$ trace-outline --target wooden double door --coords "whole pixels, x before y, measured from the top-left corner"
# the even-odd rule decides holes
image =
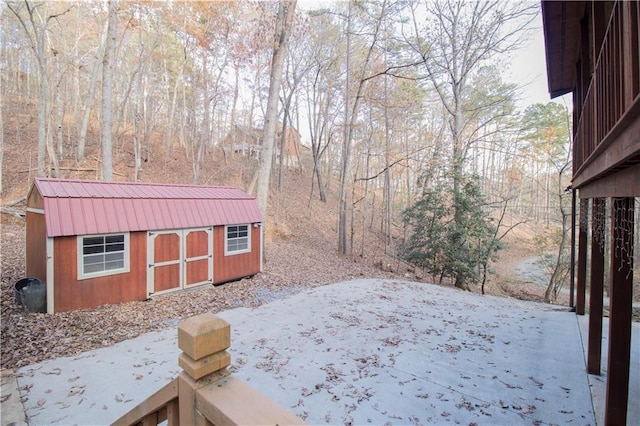
[[[148,231],[147,252],[148,263],[147,280],[148,295],[164,293],[213,282],[213,227],[199,228],[176,230]]]

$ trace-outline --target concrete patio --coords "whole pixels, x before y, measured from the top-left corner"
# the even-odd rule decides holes
[[[601,424],[605,378],[586,375],[583,345],[586,340],[586,317],[578,317],[565,308],[469,293],[427,284],[364,279],[310,289],[284,299],[278,299],[254,309],[238,308],[218,314],[231,324],[232,373],[311,424]],[[24,367],[17,371],[17,384],[21,388],[29,424],[109,424],[178,374],[176,327],[73,357],[59,358]],[[629,414],[629,424],[640,418],[639,324],[634,324],[634,333]],[[603,358],[603,374],[606,374],[606,352]],[[1,424],[5,425],[5,404]]]

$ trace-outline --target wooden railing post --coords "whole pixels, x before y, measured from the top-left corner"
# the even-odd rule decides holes
[[[178,346],[183,351],[180,355],[178,361],[179,365],[183,370],[179,376],[179,406],[180,424],[187,425],[207,425],[211,423],[199,412],[196,406],[196,391],[228,375],[226,367],[230,365],[231,357],[226,350],[230,345],[230,326],[227,322],[211,313],[205,313],[185,320],[178,326]]]
[[[226,350],[230,345],[230,324],[210,312],[184,320],[178,327],[178,346],[183,352],[179,355],[178,362],[183,371],[174,380],[117,420],[114,424],[125,426],[142,424],[157,425],[166,420],[169,426],[176,425],[192,425],[196,426],[223,425],[270,424],[289,425],[305,425],[304,421],[243,382],[229,374],[227,368],[230,364],[230,355]]]

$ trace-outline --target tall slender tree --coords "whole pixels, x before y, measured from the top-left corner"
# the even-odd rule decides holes
[[[103,70],[102,87],[102,176],[103,180],[109,181],[113,180],[113,128],[113,80],[115,59],[118,15],[118,0],[109,0],[108,5],[108,25],[106,43],[104,52],[102,70]]]
[[[371,74],[379,75],[371,72],[369,68],[381,31],[383,21],[386,16],[388,8],[387,0],[383,0],[379,7],[378,12],[373,17],[371,37],[366,50],[364,60],[356,75],[355,95],[352,102],[350,97],[351,50],[350,41],[351,37],[352,1],[349,2],[349,12],[347,18],[347,38],[345,104],[345,117],[343,142],[340,177],[340,189],[338,211],[338,256],[343,257],[350,255],[350,244],[347,237],[348,221],[348,188],[353,179],[350,173],[351,151],[360,105],[363,99],[364,89],[367,82],[373,78]]]
[[[265,127],[262,152],[260,159],[260,168],[258,177],[257,200],[265,221],[267,217],[267,201],[271,171],[273,149],[275,142],[278,117],[278,109],[279,93],[283,75],[284,60],[286,56],[288,40],[293,22],[296,4],[296,0],[279,0],[276,26],[270,76],[269,94],[265,119]]]

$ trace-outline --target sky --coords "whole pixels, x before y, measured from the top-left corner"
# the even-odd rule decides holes
[[[540,13],[532,24],[531,38],[517,51],[512,54],[508,59],[510,63],[509,69],[505,72],[504,77],[506,81],[516,83],[522,86],[522,98],[518,104],[521,109],[525,108],[529,105],[537,103],[546,103],[553,101],[571,107],[571,95],[566,95],[552,100],[548,92],[547,79],[546,62],[544,42],[544,35],[542,27],[542,17]]]
[[[510,65],[504,72],[503,78],[508,82],[516,83],[522,87],[522,98],[518,103],[518,107],[523,110],[529,105],[537,103],[547,103],[551,101],[557,102],[571,108],[571,96],[567,95],[552,100],[549,95],[547,83],[546,62],[543,31],[542,26],[542,16],[540,12],[531,25],[532,30],[530,38],[519,50],[509,53],[507,58],[500,63],[509,63]],[[330,6],[335,1],[331,0],[298,0],[298,6],[302,9],[311,9]]]

